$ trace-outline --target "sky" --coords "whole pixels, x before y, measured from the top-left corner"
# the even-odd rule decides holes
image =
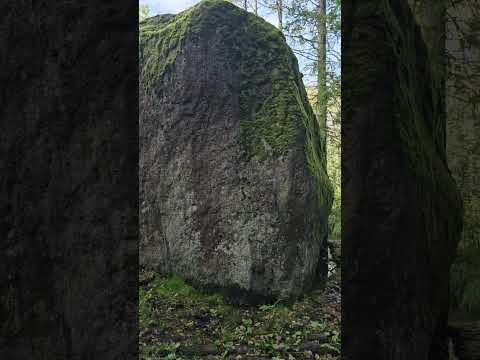
[[[201,0],[139,0],[139,3],[143,5],[148,5],[150,9],[150,16],[168,13],[175,14],[184,10],[194,5]],[[275,14],[269,14],[265,13],[260,15],[266,20],[270,22],[275,25],[277,25],[277,22]]]
[[[171,13],[175,14],[186,9],[191,6],[199,2],[199,0],[140,0],[138,3],[148,5],[151,11],[149,15],[153,15],[167,13]]]

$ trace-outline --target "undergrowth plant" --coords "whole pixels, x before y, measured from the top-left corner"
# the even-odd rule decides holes
[[[144,360],[165,359],[175,360],[188,359],[205,359],[201,354],[202,346],[210,343],[218,349],[217,355],[211,355],[209,359],[228,359],[235,355],[238,348],[242,346],[246,347],[249,353],[256,356],[280,359],[291,359],[290,354],[295,353],[295,359],[303,358],[298,349],[312,335],[322,338],[322,353],[331,354],[317,359],[335,359],[340,350],[339,324],[333,322],[319,311],[319,299],[307,296],[303,300],[290,305],[279,302],[247,307],[239,307],[231,305],[219,294],[203,292],[196,289],[178,277],[163,278],[155,275],[149,283],[141,287],[139,292],[140,342],[140,358]]]

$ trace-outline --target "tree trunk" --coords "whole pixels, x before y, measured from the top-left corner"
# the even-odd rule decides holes
[[[317,11],[317,56],[318,60],[317,77],[317,102],[316,106],[317,120],[319,124],[321,135],[320,139],[325,149],[325,157],[326,155],[327,120],[327,102],[328,100],[327,95],[326,72],[326,34],[327,30],[326,25],[326,0],[319,0]]]
[[[254,0],[254,11],[255,15],[258,15],[258,0]]]
[[[283,0],[276,0],[277,13],[278,19],[278,25],[279,29],[283,32]]]

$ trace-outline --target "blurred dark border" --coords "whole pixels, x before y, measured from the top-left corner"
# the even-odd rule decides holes
[[[470,17],[471,32],[461,39],[450,42],[451,29],[465,22],[462,18],[475,3],[467,0],[404,0],[353,0],[342,2],[342,356],[343,360],[364,359],[448,360],[453,352],[461,359],[475,359],[479,357],[480,325],[470,314],[462,313],[464,323],[452,325],[452,309],[459,305],[452,302],[452,283],[462,283],[451,275],[464,276],[478,296],[480,292],[477,270],[470,279],[458,271],[458,249],[465,249],[465,224],[472,228],[479,225],[465,215],[465,199],[478,198],[478,192],[475,188],[475,168],[480,169],[478,146],[466,151],[466,137],[461,131],[466,131],[473,140],[480,129],[474,106],[462,102],[478,101],[478,46],[479,24]],[[462,182],[463,172],[471,177]]]
[[[0,3],[0,237],[1,241],[0,260],[0,359],[133,359],[137,357],[138,245],[138,0],[92,1],[7,0]]]

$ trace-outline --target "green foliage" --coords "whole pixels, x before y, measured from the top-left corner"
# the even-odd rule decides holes
[[[154,310],[152,300],[154,298],[154,294],[151,289],[147,290],[140,288],[139,291],[139,322],[140,328],[144,328],[148,326],[158,326],[159,322],[157,318],[154,317]]]
[[[326,0],[326,14],[324,17],[317,7],[319,1],[311,0],[292,0],[286,7],[288,17],[286,23],[285,32],[287,37],[297,56],[302,59],[304,65],[303,70],[318,80],[319,73],[326,70],[326,93],[323,97],[327,104],[320,104],[327,108],[327,113],[333,107],[337,106],[340,98],[341,86],[340,75],[340,62],[341,56],[340,52],[341,24],[341,0]],[[321,69],[320,65],[318,49],[318,39],[319,25],[323,20],[326,24],[326,69]],[[318,84],[315,80],[308,84],[315,90],[315,95],[312,102],[317,109]],[[340,121],[339,115],[330,113],[329,116],[334,117],[334,121]]]
[[[340,107],[329,110],[333,119],[338,119],[338,121],[332,121],[329,126],[329,132],[327,138],[327,169],[329,177],[333,186],[333,195],[334,193],[332,208],[329,218],[329,229],[330,237],[334,239],[341,239],[341,158],[341,146],[340,135],[341,129],[340,120]]]
[[[140,329],[152,326],[161,326],[161,318],[157,316],[155,299],[164,299],[170,304],[174,305],[180,303],[188,303],[189,305],[202,304],[206,304],[212,306],[220,306],[224,304],[224,300],[222,296],[218,294],[209,294],[198,291],[179,277],[161,278],[156,277],[148,288],[139,288],[139,319]]]
[[[288,359],[290,353],[299,354],[298,349],[311,335],[322,336],[322,349],[331,354],[337,354],[340,347],[339,324],[321,311],[329,305],[321,305],[322,294],[311,295],[294,304],[288,305],[280,303],[266,304],[255,307],[237,307],[227,304],[220,295],[204,293],[195,289],[177,277],[164,278],[155,275],[148,284],[140,287],[140,358],[144,360],[157,359],[198,359],[206,357],[198,355],[203,344],[213,344],[219,349],[219,354],[207,358],[214,359],[226,359],[231,357],[240,346],[247,347],[251,355],[275,359]],[[327,358],[335,359],[337,355]]]
[[[173,303],[186,302],[190,304],[203,303],[210,305],[219,305],[224,304],[224,300],[222,296],[218,294],[211,294],[202,292],[187,284],[184,280],[179,277],[174,276],[169,278],[157,278],[153,283],[150,289],[152,290],[155,295],[168,299],[168,301]]]
[[[234,329],[233,331],[232,338],[236,339],[238,341],[242,342],[246,342],[248,338],[252,335],[253,331],[252,326],[253,323],[251,319],[242,319],[241,324]]]
[[[451,274],[451,294],[453,308],[460,309],[473,313],[480,313],[480,247],[469,246],[459,249],[456,260],[452,267]]]
[[[146,360],[154,360],[158,359],[173,360],[179,360],[186,359],[181,357],[178,353],[178,348],[180,347],[180,343],[176,342],[170,342],[172,343],[146,345],[141,347],[141,359]]]
[[[149,6],[144,4],[140,4],[139,7],[139,20],[140,22],[144,20],[149,17],[150,10]]]

